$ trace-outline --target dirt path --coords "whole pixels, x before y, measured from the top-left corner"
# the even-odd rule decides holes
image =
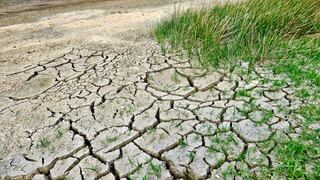
[[[42,17],[47,16],[51,16],[60,13],[68,12],[73,11],[80,11],[92,9],[104,10],[105,14],[124,13],[133,9],[156,7],[177,3],[181,3],[181,0],[69,0],[68,1],[62,0],[27,0],[29,1],[21,0],[5,0],[0,2],[0,26],[5,26],[14,24],[27,23],[37,21]],[[189,1],[187,0],[182,0],[183,1]]]
[[[145,176],[149,179],[186,179],[223,178],[225,171],[239,171],[245,169],[254,173],[259,172],[259,168],[273,166],[275,162],[272,150],[277,143],[272,137],[295,136],[295,128],[299,127],[300,119],[291,119],[290,112],[279,111],[285,106],[292,110],[299,108],[302,102],[298,99],[292,97],[292,89],[286,86],[276,91],[268,84],[262,83],[262,79],[281,79],[262,67],[256,67],[255,72],[250,75],[243,73],[247,68],[247,64],[239,64],[239,68],[231,71],[211,71],[200,68],[196,61],[173,54],[162,55],[159,47],[148,35],[148,28],[162,17],[172,13],[175,8],[171,5],[135,9],[130,8],[118,13],[111,13],[106,10],[93,9],[63,13],[43,18],[37,22],[0,27],[0,177],[10,177],[43,179],[47,178],[60,179],[115,179],[128,178],[141,179]],[[265,119],[265,112],[273,112],[275,118]],[[190,3],[185,3],[181,6],[190,7]],[[245,93],[250,90],[250,97]]]

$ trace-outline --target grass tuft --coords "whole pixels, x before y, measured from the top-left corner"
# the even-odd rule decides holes
[[[205,8],[198,10],[188,10],[185,12],[177,12],[170,18],[161,22],[157,25],[153,34],[156,39],[162,46],[165,51],[167,45],[174,49],[184,49],[189,56],[198,57],[202,64],[210,64],[215,66],[219,66],[223,64],[232,64],[236,60],[249,61],[252,65],[257,62],[278,58],[279,54],[277,52],[283,53],[284,50],[296,49],[302,46],[306,46],[302,42],[308,36],[319,32],[320,24],[320,0],[248,0],[238,4],[228,4],[219,7]]]

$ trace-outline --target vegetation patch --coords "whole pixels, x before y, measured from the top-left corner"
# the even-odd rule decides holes
[[[297,50],[303,54],[301,55],[316,56],[316,50],[319,46],[315,47],[313,44],[319,45],[319,40],[313,35],[319,32],[320,24],[320,18],[319,14],[320,8],[320,1],[316,0],[250,0],[237,4],[228,4],[221,6],[215,6],[211,8],[204,8],[200,10],[188,10],[185,12],[177,12],[170,18],[162,22],[157,25],[153,34],[156,39],[162,46],[165,51],[168,44],[171,48],[186,50],[189,56],[198,57],[202,64],[211,64],[215,66],[232,63],[237,60],[248,61],[253,65],[254,63],[264,61],[280,58],[284,58],[288,52],[293,52],[290,56],[297,56]]]
[[[320,159],[319,161],[320,153],[320,127],[310,128],[310,125],[320,122],[320,107],[313,105],[306,105],[300,109],[297,113],[302,115],[306,119],[302,125],[303,130],[298,138],[288,140],[284,140],[280,142],[276,149],[277,156],[280,162],[280,164],[270,171],[275,174],[288,177],[292,179],[302,179],[300,178],[309,179],[320,179]]]
[[[286,177],[292,179],[320,179],[320,130],[318,126],[320,122],[320,110],[319,106],[320,90],[320,0],[248,0],[234,4],[228,3],[224,5],[176,13],[168,19],[164,20],[156,26],[153,35],[160,44],[164,53],[168,51],[182,51],[190,57],[198,60],[205,67],[234,67],[239,62],[249,62],[249,74],[252,67],[259,65],[261,67],[269,70],[278,77],[284,75],[288,81],[281,79],[271,82],[275,91],[284,87],[295,88],[295,96],[303,100],[304,105],[295,113],[303,119],[298,136],[286,139],[277,139],[278,143],[274,150],[279,164],[267,167],[260,172],[268,177]],[[266,111],[260,123],[266,123],[275,115],[272,111]],[[250,97],[250,91],[238,90],[235,96],[242,97]],[[209,147],[209,152],[217,152],[216,147]],[[242,110],[247,115],[251,112],[252,108]],[[266,84],[271,81],[265,78]]]

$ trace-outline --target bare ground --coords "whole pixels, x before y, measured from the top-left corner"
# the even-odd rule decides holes
[[[141,179],[145,176],[149,179],[193,179],[222,178],[225,171],[237,171],[243,169],[259,174],[259,168],[273,166],[277,163],[272,151],[276,143],[275,137],[294,137],[302,119],[290,117],[290,112],[279,111],[284,107],[294,110],[301,105],[302,101],[292,96],[293,90],[286,86],[276,91],[271,89],[270,85],[261,83],[264,78],[281,79],[263,67],[257,66],[251,75],[240,73],[248,68],[246,64],[239,64],[239,70],[211,70],[200,68],[198,62],[176,54],[162,54],[158,45],[153,41],[148,32],[154,23],[173,12],[174,7],[172,4],[132,8],[124,8],[120,11],[112,9],[90,8],[41,17],[33,22],[0,27],[0,177],[7,179],[65,179],[115,179],[128,178]],[[274,118],[261,122],[266,111],[271,111],[275,114]],[[199,0],[192,3],[184,2],[181,7],[200,6]],[[239,90],[250,90],[250,96],[236,96]],[[251,104],[255,104],[258,108],[247,109]],[[245,157],[239,162],[240,155]],[[295,130],[288,133],[288,129]]]

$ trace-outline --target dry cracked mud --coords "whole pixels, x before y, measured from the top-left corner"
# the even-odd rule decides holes
[[[275,90],[264,79],[278,80],[286,77],[273,75],[269,70],[261,65],[256,66],[253,73],[246,74],[249,65],[242,63],[231,69],[213,70],[201,68],[196,60],[185,57],[179,53],[161,53],[160,47],[145,33],[146,29],[141,27],[157,20],[171,11],[168,5],[138,10],[129,10],[125,13],[108,15],[99,10],[61,14],[31,23],[0,28],[1,44],[0,138],[0,177],[8,179],[155,179],[234,179],[236,172],[245,170],[259,176],[259,168],[277,166],[277,160],[273,152],[279,138],[294,138],[299,132],[300,125],[303,118],[293,112],[303,104],[303,100],[293,96],[294,89],[289,86],[290,80],[285,80],[289,83]]]

